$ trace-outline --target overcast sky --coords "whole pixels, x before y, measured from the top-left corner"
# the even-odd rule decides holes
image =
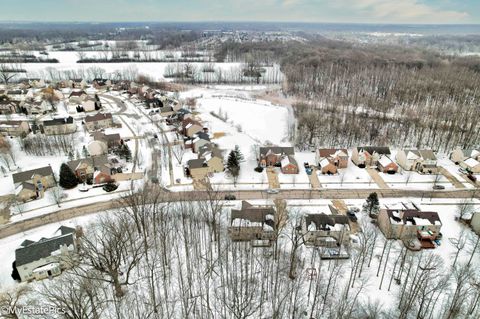
[[[322,22],[396,23],[480,23],[480,0],[0,0],[0,20],[7,21],[43,21],[47,22],[66,21],[124,22],[133,21],[253,21]]]

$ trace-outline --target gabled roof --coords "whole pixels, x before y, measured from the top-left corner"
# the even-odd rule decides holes
[[[81,90],[79,91],[72,91],[69,96],[70,97],[77,97],[88,94],[85,91]]]
[[[190,160],[187,162],[187,166],[189,169],[193,169],[198,168],[207,167],[207,162],[206,164],[205,159],[201,158],[202,159],[194,159]]]
[[[469,167],[475,167],[479,165],[480,165],[480,162],[479,162],[476,160],[472,158],[469,158],[464,161],[464,163]]]
[[[329,226],[334,226],[337,224],[345,225],[349,225],[349,221],[347,216],[343,215],[329,215],[322,213],[318,214],[310,214],[305,216],[305,220],[307,226],[314,222],[315,225],[317,230],[320,230],[329,229],[328,225]]]
[[[69,246],[74,244],[74,240],[73,235],[75,233],[75,229],[67,227],[61,229],[61,235],[55,237],[49,238],[43,238],[36,242],[29,241],[25,241],[21,244],[28,243],[30,244],[17,249],[15,252],[16,260],[16,265],[17,267],[45,258],[49,256],[54,252],[60,249],[60,246]]]
[[[363,151],[367,152],[372,155],[372,154],[376,153],[382,155],[390,155],[391,153],[389,147],[385,147],[367,146],[360,146],[362,147],[357,147],[357,149],[360,153],[363,149]]]
[[[387,209],[386,211],[390,221],[394,221],[398,223],[417,225],[419,220],[426,220],[429,224],[436,225],[441,225],[441,221],[437,212],[421,211],[415,209],[399,210],[391,209]]]
[[[294,155],[295,153],[294,148],[292,147],[269,146],[268,146],[266,147],[260,147],[260,155],[263,156],[267,155],[267,153],[279,154],[288,155]]]
[[[85,122],[87,123],[92,122],[96,122],[101,120],[110,119],[112,118],[112,114],[110,113],[98,113],[92,116],[87,115],[85,118]]]
[[[337,149],[331,148],[333,149],[318,149],[317,152],[319,156],[319,157],[324,158],[332,156],[348,156],[348,152],[347,149]]]
[[[89,157],[81,159],[74,160],[67,162],[67,165],[74,171],[79,168],[80,164],[87,164],[88,166],[95,167],[99,168],[109,163],[108,159],[106,155],[100,155],[102,156],[97,156]]]
[[[58,118],[44,121],[43,124],[45,126],[54,126],[68,124],[72,124],[74,120],[73,121],[73,117],[70,116],[66,118]]]
[[[34,175],[49,176],[53,176],[53,172],[51,166],[46,166],[40,168],[34,169],[27,171],[16,173],[12,175],[14,183],[19,183],[31,180]]]
[[[272,206],[264,207],[254,206],[246,201],[242,201],[242,206],[240,210],[234,209],[231,210],[231,221],[238,218],[248,220],[251,222],[266,222],[270,219],[266,219],[267,215],[275,216],[275,210]]]

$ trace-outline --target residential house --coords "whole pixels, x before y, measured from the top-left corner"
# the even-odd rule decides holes
[[[114,179],[113,175],[117,174],[119,170],[117,165],[115,165],[110,161],[108,159],[106,155],[101,156],[94,156],[76,160],[70,161],[67,164],[72,170],[75,174],[80,182],[85,182],[90,181],[96,184],[102,184],[110,181]]]
[[[208,134],[201,131],[197,133],[196,133],[192,141],[192,149],[194,153],[198,153],[199,149],[203,146],[210,143],[210,138]]]
[[[18,199],[25,202],[29,200],[38,198],[39,197],[43,197],[45,190],[52,187],[56,185],[55,178],[51,167],[48,166],[43,167],[27,171],[16,173],[12,175],[13,181],[15,188],[15,192]]]
[[[276,239],[275,210],[272,206],[254,206],[246,201],[242,201],[241,210],[231,209],[230,224],[228,228],[228,233],[232,241],[252,241],[253,245],[270,246],[272,242]]]
[[[191,118],[187,118],[182,121],[182,134],[188,137],[192,137],[199,132],[203,131],[203,127],[201,123]]]
[[[354,164],[361,168],[377,166],[378,161],[382,155],[389,156],[391,153],[389,148],[387,147],[362,146],[361,147],[357,147],[353,149],[351,159]]]
[[[22,282],[36,280],[40,280],[53,277],[61,274],[61,272],[74,266],[75,262],[75,255],[77,251],[78,238],[80,234],[76,229],[64,226],[61,226],[55,233],[53,237],[47,238],[42,238],[38,241],[24,240],[19,248],[15,250],[15,266]]]
[[[258,165],[262,167],[267,167],[272,166],[281,167],[281,162],[284,157],[289,156],[293,157],[295,153],[293,147],[266,146],[268,147],[260,147],[259,152]]]
[[[72,104],[80,105],[86,100],[88,96],[86,92],[84,90],[80,90],[78,91],[74,91],[70,93],[69,98],[69,103]]]
[[[210,170],[208,164],[204,158],[201,158],[197,159],[193,159],[188,161],[186,167],[186,175],[189,176],[194,179],[199,180],[206,178]]]
[[[70,115],[69,117],[65,118],[58,118],[50,120],[47,120],[43,121],[43,125],[42,126],[44,134],[49,135],[66,134],[70,134],[75,132],[77,128],[76,124],[74,120]]]
[[[377,169],[381,172],[383,173],[394,174],[398,171],[398,165],[389,158],[388,156],[382,155],[379,159],[377,163]]]
[[[423,174],[434,174],[438,173],[437,160],[436,156],[432,150],[421,150],[407,149],[398,151],[396,155],[396,160],[399,165],[405,170],[410,171],[416,171]]]
[[[112,134],[106,134],[102,132],[97,131],[92,134],[92,137],[93,135],[95,141],[101,141],[105,143],[109,149],[113,148],[118,147],[122,144],[122,140],[119,134],[118,133]]]
[[[95,78],[92,83],[93,87],[98,90],[107,89],[112,85],[111,81],[107,79],[97,78]]]
[[[27,121],[14,121],[10,120],[12,121],[0,121],[0,132],[2,135],[11,136],[21,136],[29,134],[30,130],[30,127]]]
[[[475,174],[480,173],[480,162],[477,160],[472,158],[468,158],[460,163],[460,166],[470,172]]]
[[[318,167],[323,174],[336,174],[339,168],[347,168],[348,164],[348,151],[345,149],[318,149],[316,153],[316,162],[318,165]]]
[[[450,155],[450,159],[458,165],[461,162],[469,158],[472,158],[476,160],[480,160],[480,150],[474,149],[465,149],[457,148],[451,152]]]
[[[299,172],[299,168],[297,163],[294,157],[290,155],[285,155],[281,160],[281,170],[283,174],[298,174]]]
[[[23,101],[20,102],[19,106],[21,111],[26,114],[33,115],[39,115],[46,114],[53,111],[53,107],[51,103],[47,101],[42,99],[37,98],[35,99],[27,99]]]
[[[413,249],[417,246],[414,242],[419,242],[419,248],[432,248],[436,247],[434,241],[440,237],[440,232],[442,224],[437,212],[421,211],[417,209],[381,209],[378,215],[377,222],[379,227],[387,239],[398,239],[403,240],[406,244],[407,248]]]
[[[301,230],[305,244],[322,248],[321,255],[324,258],[343,258],[348,257],[347,247],[349,246],[350,238],[350,227],[348,217],[344,215],[329,215],[322,213],[320,214],[308,214],[302,219]]]
[[[113,118],[111,113],[96,113],[98,114],[92,116],[88,115],[86,116],[84,121],[86,126],[87,130],[91,131],[105,129],[113,126]]]
[[[316,163],[321,167],[323,166],[319,164],[325,159],[326,159],[332,164],[338,168],[347,168],[348,164],[348,153],[347,149],[317,149],[316,154]],[[326,164],[326,162],[323,163]]]
[[[200,147],[199,152],[199,156],[198,154],[199,159],[203,158],[207,164],[208,168],[209,168],[208,173],[216,173],[224,171],[225,167],[224,166],[224,161],[223,154],[221,150],[211,143]]]

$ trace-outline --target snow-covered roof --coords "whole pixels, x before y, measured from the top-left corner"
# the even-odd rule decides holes
[[[480,165],[480,162],[476,160],[473,158],[469,158],[463,162],[465,163],[465,164],[470,167],[475,167],[479,165]]]
[[[322,159],[320,162],[320,166],[323,167],[324,167],[330,164],[329,160],[326,158]]]
[[[378,161],[379,161],[380,164],[384,167],[385,167],[390,164],[394,162],[389,158],[386,156],[381,156]]]

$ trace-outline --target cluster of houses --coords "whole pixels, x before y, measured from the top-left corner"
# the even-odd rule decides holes
[[[377,225],[387,239],[393,239],[402,240],[406,247],[412,250],[429,249],[437,247],[439,241],[442,237],[441,231],[442,223],[437,212],[429,211],[422,211],[414,205],[402,203],[402,207],[388,207],[379,211],[377,218]],[[296,228],[297,233],[302,236],[303,242],[306,246],[319,248],[321,259],[335,259],[348,258],[351,238],[351,222],[347,216],[339,213],[335,207],[329,205],[330,213],[310,213],[303,216]],[[269,247],[275,242],[279,234],[277,212],[273,206],[257,206],[243,200],[240,209],[232,209],[228,229],[229,236],[232,241],[249,242],[255,247]]]
[[[350,240],[350,226],[348,217],[337,212],[335,208],[330,207],[331,214],[322,213],[305,215],[296,229],[301,236],[305,245],[319,248],[321,253],[320,256],[325,259],[348,258],[348,251]],[[229,236],[232,241],[243,242],[249,242],[255,247],[269,247],[275,242],[280,232],[277,213],[273,206],[256,206],[246,201],[242,201],[240,209],[232,209],[228,229]]]
[[[259,151],[258,166],[263,168],[270,167],[279,167],[283,174],[299,174],[299,168],[294,156],[295,152],[293,147],[271,146],[266,146],[264,147],[260,147]]]

